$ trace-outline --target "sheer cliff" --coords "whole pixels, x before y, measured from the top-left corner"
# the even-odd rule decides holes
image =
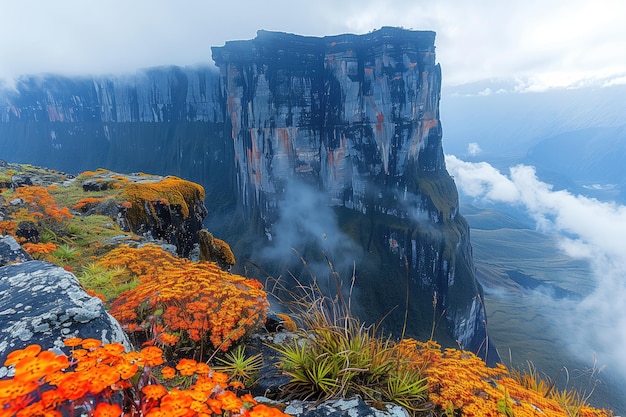
[[[145,171],[182,176],[205,186],[212,230],[228,230],[234,249],[267,269],[280,272],[294,247],[308,260],[323,254],[347,281],[354,272],[353,296],[357,311],[368,320],[376,320],[388,313],[384,326],[395,331],[401,331],[408,293],[407,335],[429,337],[433,328],[439,339],[448,344],[457,342],[474,351],[487,348],[482,291],[474,276],[468,225],[459,213],[456,188],[444,165],[439,107],[441,72],[435,58],[435,33],[386,28],[364,35],[342,35],[317,38],[262,31],[253,40],[229,42],[212,50],[219,73],[209,68],[163,68],[143,71],[133,76],[77,79],[56,77],[23,78],[15,90],[1,96],[0,150],[3,159],[34,163],[74,172],[99,166],[118,171]]]

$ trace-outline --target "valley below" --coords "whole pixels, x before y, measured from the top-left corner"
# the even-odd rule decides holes
[[[532,221],[521,213],[513,214],[494,207],[480,207],[465,201],[461,206],[461,210],[471,226],[471,238],[477,278],[483,286],[485,294],[485,305],[488,318],[488,340],[495,345],[503,362],[508,366],[526,370],[531,362],[540,373],[557,380],[559,386],[574,386],[583,392],[594,390],[590,400],[591,404],[608,404],[618,413],[626,411],[626,401],[622,388],[626,382],[616,369],[602,362],[602,357],[596,357],[596,352],[578,344],[576,340],[580,330],[577,326],[577,305],[595,289],[592,272],[586,261],[570,258],[559,249],[558,238],[536,230]]]

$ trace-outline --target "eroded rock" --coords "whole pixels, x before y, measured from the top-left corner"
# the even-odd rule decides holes
[[[0,363],[4,363],[8,353],[32,344],[39,344],[44,349],[56,348],[64,350],[63,340],[70,337],[93,338],[101,340],[105,343],[120,342],[130,349],[130,344],[119,324],[105,309],[100,299],[88,295],[84,290],[75,276],[62,268],[47,262],[34,260],[0,267]],[[0,378],[8,372],[7,368],[0,368]]]
[[[0,267],[12,263],[23,262],[28,261],[33,259],[27,252],[25,252],[13,236],[7,235],[0,235]]]

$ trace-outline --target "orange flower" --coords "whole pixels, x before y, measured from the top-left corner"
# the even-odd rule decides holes
[[[18,383],[15,381],[10,379],[8,380],[0,380],[0,404],[6,403],[5,399],[11,400],[29,394],[38,388],[39,384],[35,381],[26,381]]]
[[[103,347],[104,351],[112,355],[116,355],[121,353],[125,351],[125,347],[120,343],[108,343],[110,344],[105,344]]]
[[[65,373],[60,380],[57,390],[65,398],[71,400],[76,400],[84,396],[89,391],[88,376],[77,372]]]
[[[163,364],[162,351],[160,348],[154,346],[150,346],[142,349],[140,353],[142,358],[147,366],[157,366]]]
[[[89,350],[94,349],[102,345],[102,342],[99,340],[91,338],[87,338],[89,339],[84,339],[82,342],[82,347]]]
[[[167,390],[163,386],[159,384],[154,384],[152,385],[147,385],[142,388],[142,392],[147,400],[154,400],[154,401],[158,400],[162,397],[167,394]]]
[[[231,391],[224,391],[219,394],[217,398],[221,403],[222,409],[229,411],[239,411],[243,405],[243,401],[237,397],[235,393]]]
[[[19,406],[19,411],[13,416],[20,417],[31,417],[35,416],[54,417],[62,417],[60,412],[54,411],[45,410],[43,406],[40,402],[37,402],[26,406],[22,405]]]
[[[210,398],[206,401],[212,412],[217,415],[222,414],[222,407],[221,409],[222,403],[218,399],[214,399]]]
[[[122,410],[118,404],[99,403],[96,408],[93,415],[95,417],[120,417],[122,414]]]
[[[173,334],[167,333],[163,333],[158,336],[158,340],[164,344],[167,345],[172,345],[176,344],[179,341],[180,337]]]
[[[107,366],[99,366],[93,369],[93,376],[89,379],[90,393],[97,394],[105,390],[105,389],[119,381],[120,375],[117,370]]]
[[[257,403],[257,402],[251,394],[247,393],[243,395],[242,394],[241,398],[244,403],[248,403],[251,405],[256,405]]]
[[[170,379],[174,378],[176,374],[176,370],[173,368],[169,367],[165,366],[167,367],[163,367],[161,371],[161,374],[164,379]]]
[[[134,322],[130,323],[129,323],[122,326],[127,332],[131,333],[145,330],[141,326]]]
[[[211,376],[214,382],[219,385],[223,387],[226,387],[229,378],[227,374],[220,372],[213,372]]]
[[[63,355],[58,355],[54,357],[54,358],[51,362],[51,368],[55,371],[60,371],[65,369],[70,366],[69,365],[69,361],[67,356]]]
[[[211,369],[209,365],[203,362],[199,362],[201,363],[197,363],[195,371],[196,374],[200,376],[204,376],[208,375],[211,371]]]
[[[56,406],[64,401],[64,397],[56,390],[49,390],[42,393],[41,397],[41,401],[42,405],[46,408],[56,408]]]
[[[64,340],[63,342],[65,346],[70,347],[75,347],[81,345],[81,344],[83,340],[82,338],[74,337],[73,338],[69,338]]]
[[[8,354],[7,358],[4,364],[5,366],[14,365],[18,363],[22,359],[28,357],[34,357],[38,355],[41,351],[41,346],[34,344],[30,345],[23,349],[14,351]]]
[[[162,397],[160,405],[161,409],[169,412],[171,416],[181,416],[186,415],[192,402],[192,398],[188,394],[182,391],[175,389],[168,394]]]
[[[52,351],[43,351],[36,357],[26,357],[19,361],[15,366],[15,372],[14,379],[21,382],[37,381],[54,370],[54,360],[56,356]]]
[[[134,376],[137,372],[138,371],[138,367],[136,364],[132,364],[127,362],[122,362],[116,366],[117,371],[122,379],[129,379]]]
[[[194,374],[196,369],[197,363],[195,360],[189,359],[181,359],[176,366],[176,368],[181,374],[182,375],[186,376],[190,376]]]
[[[245,387],[245,386],[242,382],[238,381],[231,381],[229,384],[229,386],[235,389],[244,389]]]
[[[289,416],[281,412],[278,408],[270,407],[264,404],[257,404],[249,413],[250,417],[278,417]]]

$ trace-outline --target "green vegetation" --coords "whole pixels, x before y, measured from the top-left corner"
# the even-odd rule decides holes
[[[135,275],[123,267],[111,268],[106,268],[105,266],[95,263],[88,263],[81,266],[81,270],[76,276],[84,287],[94,291],[102,296],[107,300],[111,300],[117,298],[122,292],[130,290],[138,286],[140,282]]]
[[[258,378],[263,365],[263,356],[259,353],[248,356],[244,345],[240,344],[225,354],[224,357],[216,357],[215,359],[218,364],[212,368],[217,371],[226,373],[233,380],[238,381],[249,387],[254,385]]]
[[[296,315],[303,322],[303,329],[297,332],[299,337],[286,344],[272,347],[278,352],[280,369],[291,379],[283,388],[285,395],[289,398],[320,400],[358,396],[373,404],[392,403],[401,404],[413,413],[421,410],[428,400],[428,385],[422,370],[424,363],[415,362],[403,355],[397,343],[379,334],[378,326],[367,326],[354,317],[340,295],[333,299],[323,295],[317,286],[304,289],[305,295],[294,303]]]

